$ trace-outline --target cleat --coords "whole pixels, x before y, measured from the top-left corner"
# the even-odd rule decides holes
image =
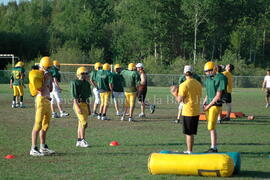
[[[120,120],[123,121],[125,120],[125,117],[123,115]]]
[[[230,121],[230,118],[226,117],[221,120],[223,121]]]
[[[98,114],[94,112],[94,114],[93,112],[91,116],[93,117],[97,117],[98,115]]]
[[[156,106],[154,105],[150,105],[150,112],[152,115],[155,111]]]
[[[117,112],[116,111],[116,116],[121,116],[122,114],[123,113]]]
[[[192,152],[188,151],[183,151],[184,154],[192,154]]]
[[[218,150],[216,149],[211,148],[204,153],[218,153]]]
[[[89,144],[87,142],[87,140],[86,142],[83,138],[80,142],[78,147],[89,147]]]
[[[129,117],[128,120],[130,122],[134,122],[133,118]]]
[[[12,108],[16,108],[16,104],[12,104],[11,108],[12,106]]]
[[[102,115],[101,120],[111,120],[105,116],[103,116]]]
[[[97,117],[98,120],[101,120],[101,116],[99,114]]]
[[[20,104],[18,102],[15,106],[15,108],[19,108],[20,106]]]
[[[173,123],[175,123],[179,124],[180,122],[180,120],[178,118],[177,120],[173,120]]]
[[[60,117],[65,117],[69,116],[69,113],[68,113],[64,111],[60,113]]]
[[[30,155],[33,156],[44,156],[44,154],[37,149],[37,147],[34,148],[30,150]]]
[[[144,118],[145,116],[145,114],[141,113],[138,115],[140,118]]]
[[[76,147],[80,147],[81,143],[81,141],[77,141],[76,143]]]
[[[22,103],[20,103],[20,108],[25,108],[25,105]]]
[[[55,154],[55,151],[49,149],[47,145],[45,143],[45,147],[43,148],[41,147],[39,151],[45,155],[48,155]]]
[[[60,118],[60,116],[55,112],[53,113],[52,114],[52,118]]]

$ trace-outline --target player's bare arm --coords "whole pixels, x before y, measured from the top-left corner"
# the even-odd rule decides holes
[[[204,109],[202,110],[206,111],[219,100],[221,99],[222,91],[217,91],[217,92],[214,98],[213,99],[208,105],[204,106]]]

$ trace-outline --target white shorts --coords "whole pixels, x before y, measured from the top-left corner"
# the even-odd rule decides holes
[[[116,104],[119,98],[120,98],[120,99],[122,102],[123,104],[125,97],[124,92],[113,92],[113,100],[115,104]]]
[[[184,103],[182,101],[179,105],[178,110],[181,111],[182,111]]]
[[[56,104],[56,101],[58,103],[62,103],[63,101],[61,93],[57,90],[55,88],[50,94],[51,100],[52,98],[51,102],[52,104]]]
[[[96,104],[100,104],[101,100],[100,99],[100,93],[98,89],[97,88],[93,88],[93,92],[95,100],[94,104],[95,103]]]

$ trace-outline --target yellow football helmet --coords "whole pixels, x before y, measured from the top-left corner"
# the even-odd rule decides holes
[[[76,75],[79,76],[83,73],[88,73],[88,70],[84,67],[79,67],[76,72]]]
[[[204,71],[214,70],[215,66],[215,63],[211,61],[208,61],[204,66]]]
[[[130,63],[128,66],[128,70],[133,71],[131,70],[135,70],[136,66],[134,63]]]
[[[60,66],[60,64],[58,60],[54,60],[53,63],[54,66]]]
[[[53,65],[51,60],[50,57],[46,56],[44,57],[40,60],[40,61],[39,65],[45,69],[47,69]]]
[[[115,64],[114,67],[114,71],[116,71],[116,69],[121,68],[121,65],[119,64]]]
[[[16,63],[15,67],[23,67],[24,65],[25,64],[21,61],[20,61]]]
[[[110,70],[110,65],[107,63],[106,62],[103,66],[103,70]]]
[[[98,69],[103,66],[102,65],[100,62],[96,62],[94,66],[95,70],[100,70]]]

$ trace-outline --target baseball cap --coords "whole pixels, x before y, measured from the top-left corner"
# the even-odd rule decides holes
[[[192,74],[193,70],[192,66],[188,65],[185,65],[184,68],[184,74],[188,72],[191,72]]]
[[[144,68],[144,65],[141,63],[137,63],[136,66],[136,68]]]

